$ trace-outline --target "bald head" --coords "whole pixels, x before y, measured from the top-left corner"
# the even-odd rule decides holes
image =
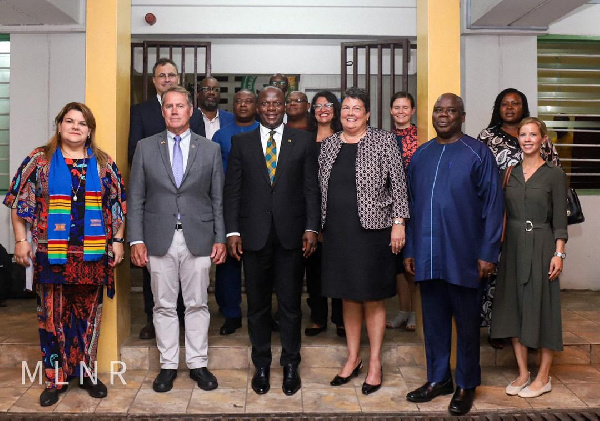
[[[464,103],[460,97],[452,93],[443,93],[437,100],[434,106],[432,116],[432,122],[437,134],[438,143],[451,143],[459,139],[462,135],[462,124],[465,120]]]

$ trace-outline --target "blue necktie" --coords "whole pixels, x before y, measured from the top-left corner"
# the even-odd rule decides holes
[[[182,138],[179,136],[175,136],[174,139],[173,155],[172,160],[172,169],[176,185],[178,189],[181,184],[183,177],[183,159],[181,147],[180,143]]]

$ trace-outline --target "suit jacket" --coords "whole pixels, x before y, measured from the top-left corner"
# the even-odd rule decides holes
[[[180,188],[176,187],[168,151],[167,132],[162,132],[138,142],[131,169],[129,190],[128,241],[144,241],[149,255],[158,256],[165,255],[171,244],[179,214],[187,247],[194,256],[210,256],[214,242],[226,243],[226,236],[222,208],[223,174],[220,150],[218,145],[192,132],[186,170]]]
[[[226,232],[240,232],[244,249],[256,252],[265,246],[273,223],[282,246],[285,250],[302,247],[302,236],[305,230],[319,231],[319,193],[317,181],[316,146],[308,132],[286,127],[284,129],[274,183],[271,185],[262,148],[259,129],[233,136],[231,151],[229,156],[224,193]]]
[[[149,100],[131,106],[130,113],[130,127],[128,147],[128,160],[131,165],[136,147],[138,141],[166,130],[166,126],[162,113],[161,106],[156,95]],[[198,109],[194,108],[193,114],[190,120],[190,129],[195,133],[205,137],[204,125],[202,116]]]

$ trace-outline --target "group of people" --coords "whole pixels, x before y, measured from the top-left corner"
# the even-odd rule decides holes
[[[34,150],[18,169],[4,203],[12,209],[16,263],[34,267],[43,362],[47,381],[39,401],[44,407],[55,404],[71,378],[80,377],[80,386],[99,399],[107,395],[106,385],[81,370],[79,362],[95,362],[104,284],[112,298],[114,266],[122,262],[126,211],[132,264],[146,268],[144,296],[148,320],[139,337],[157,337],[161,369],[152,386],[157,393],[170,391],[178,374],[180,325],[185,327],[186,364],[191,377],[203,391],[218,388],[218,380],[208,369],[208,285],[211,264],[217,264],[216,297],[225,321],[219,332],[226,336],[241,327],[241,272],[243,263],[247,302],[247,319],[254,369],[251,386],[257,395],[270,391],[271,332],[280,329],[284,394],[293,395],[301,388],[301,286],[306,271],[311,321],[304,334],[312,337],[326,330],[330,298],[332,321],[347,343],[347,360],[329,384],[335,387],[347,383],[364,369],[360,353],[362,325],[366,323],[370,354],[362,394],[375,393],[383,383],[382,343],[386,328],[385,300],[399,293],[401,310],[386,326],[415,330],[414,282],[420,285],[427,364],[427,383],[406,395],[411,402],[426,402],[438,396],[454,393],[448,409],[457,416],[470,411],[481,376],[479,362],[479,333],[482,298],[500,256],[504,208],[508,219],[495,289],[491,338],[512,338],[520,376],[506,387],[507,394],[533,398],[551,390],[549,372],[553,351],[562,349],[559,278],[566,240],[566,176],[550,159],[555,156],[542,120],[529,117],[524,95],[517,90],[505,90],[496,102],[491,125],[476,140],[461,132],[465,114],[462,98],[450,93],[441,95],[433,107],[432,122],[438,136],[417,148],[417,132],[410,120],[416,108],[411,94],[401,92],[391,97],[390,110],[395,126],[392,132],[369,126],[370,94],[360,87],[347,89],[341,102],[329,90],[316,93],[310,104],[304,92],[287,92],[285,77],[277,73],[259,94],[243,89],[235,93],[232,114],[220,109],[217,79],[204,78],[198,96],[200,109],[194,108],[191,94],[179,85],[177,66],[170,59],[160,59],[153,68],[157,97],[132,107],[130,142],[131,175],[127,210],[123,183],[116,165],[94,142],[96,123],[90,109],[79,103],[68,103],[56,118],[56,133],[45,146]],[[454,316],[458,333],[456,389],[450,371],[451,325]],[[542,348],[541,367],[532,382],[527,367],[527,348]],[[273,292],[278,305],[274,316],[272,306]]]

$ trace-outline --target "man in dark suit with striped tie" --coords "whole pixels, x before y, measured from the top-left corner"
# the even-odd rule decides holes
[[[243,259],[248,308],[248,326],[252,349],[252,360],[256,368],[251,387],[258,394],[267,393],[270,388],[271,342],[271,306],[272,294],[275,287],[280,317],[282,351],[280,360],[284,375],[282,389],[286,395],[294,395],[302,385],[298,371],[301,341],[301,292],[303,272],[303,256],[308,256],[315,251],[320,219],[315,146],[308,132],[284,127],[283,120],[285,108],[283,91],[270,85],[261,91],[258,98],[260,125],[256,130],[234,136],[228,162],[224,194],[224,211],[227,235],[228,250],[232,258]]]

